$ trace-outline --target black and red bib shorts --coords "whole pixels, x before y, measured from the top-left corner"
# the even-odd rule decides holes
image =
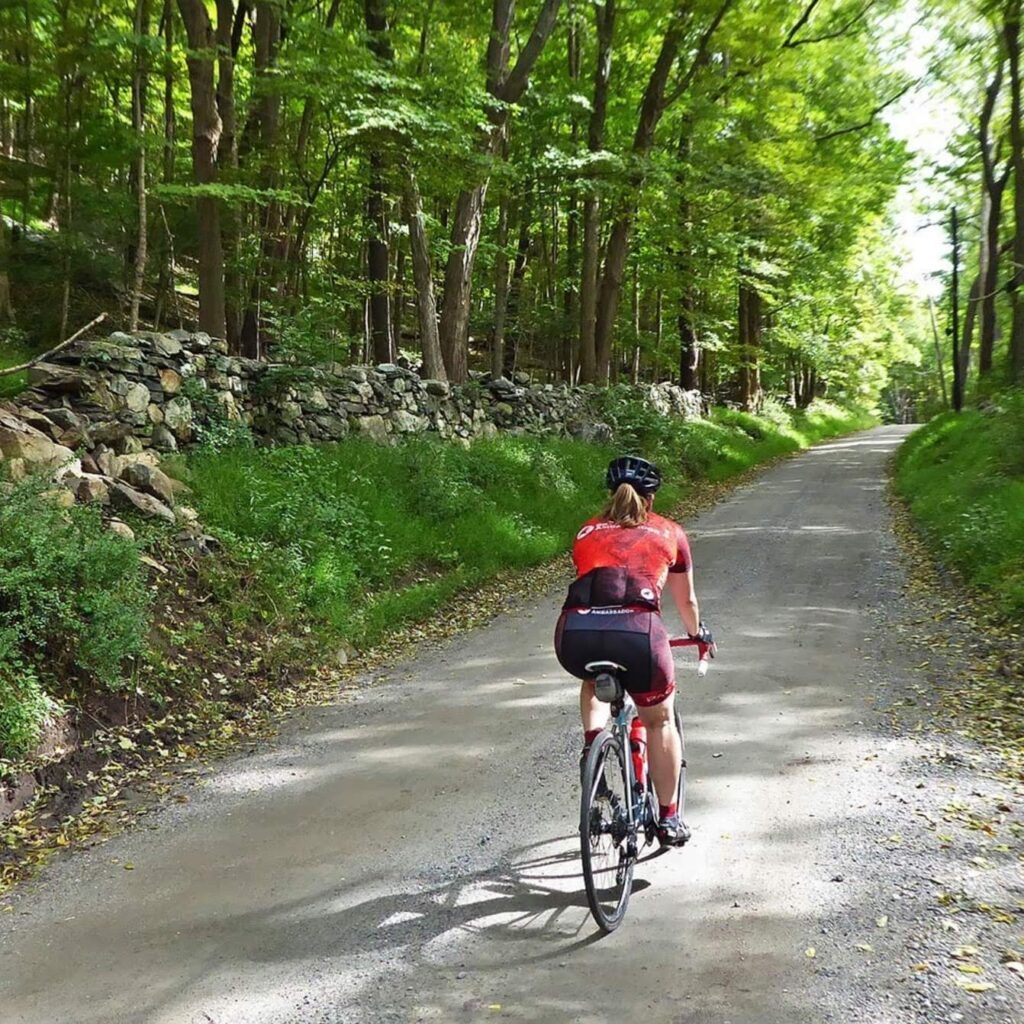
[[[637,705],[647,707],[659,704],[672,695],[675,689],[673,657],[668,635],[658,609],[656,595],[646,580],[631,577],[620,570],[599,570],[578,581],[572,587],[556,627],[555,650],[559,663],[569,674],[581,679],[589,678],[585,665],[595,661],[611,661],[623,666],[622,683]]]
[[[557,622],[555,638],[555,648],[558,661],[569,674],[581,679],[590,677],[584,668],[590,662],[606,660],[622,665],[625,671],[621,677],[624,687],[638,706],[648,707],[659,704],[672,695],[675,689],[673,659],[668,635],[659,613],[646,609],[628,608],[565,609]]]

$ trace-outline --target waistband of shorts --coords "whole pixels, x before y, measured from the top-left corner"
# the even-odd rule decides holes
[[[587,607],[583,606],[567,607],[562,610],[566,613],[580,613],[605,615],[634,613],[659,614],[657,610],[647,605],[626,605],[624,606],[607,606]]]

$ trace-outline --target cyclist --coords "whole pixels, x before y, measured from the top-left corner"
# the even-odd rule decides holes
[[[572,552],[578,578],[571,585],[556,628],[555,645],[558,661],[572,675],[581,679],[580,702],[584,739],[581,768],[591,744],[607,723],[608,707],[596,699],[593,680],[587,677],[586,664],[603,659],[623,665],[622,684],[631,695],[646,731],[651,775],[659,802],[658,839],[665,845],[683,846],[691,834],[676,805],[682,750],[674,719],[674,665],[668,635],[661,617],[660,597],[666,583],[690,638],[708,645],[711,656],[716,652],[712,635],[700,620],[688,540],[681,526],[652,512],[654,495],[663,480],[657,467],[638,456],[624,456],[611,461],[605,478],[612,497],[601,514],[587,521],[577,533]]]

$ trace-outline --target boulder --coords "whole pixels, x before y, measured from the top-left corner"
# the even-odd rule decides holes
[[[438,397],[447,397],[450,393],[450,387],[447,382],[433,379],[427,379],[422,382],[427,394]]]
[[[383,417],[379,415],[372,415],[360,417],[356,420],[357,429],[362,433],[379,443],[387,443],[389,439],[389,434],[386,423]]]
[[[70,490],[64,487],[59,487],[49,490],[43,491],[42,496],[52,501],[58,507],[64,509],[69,509],[75,505],[75,494]]]
[[[280,418],[285,425],[292,427],[302,418],[303,412],[302,406],[296,402],[290,401],[285,401],[280,403],[278,407]]]
[[[613,430],[607,423],[579,420],[569,420],[566,424],[566,431],[573,439],[593,443],[606,444],[611,442],[613,437]]]
[[[80,503],[97,503],[105,505],[110,504],[110,492],[106,481],[103,477],[84,472],[76,485],[75,496]]]
[[[349,428],[347,420],[341,418],[330,414],[321,414],[315,416],[315,420],[325,435],[331,439],[336,440],[344,437],[349,433]]]
[[[390,419],[399,433],[414,433],[426,430],[428,424],[426,420],[416,416],[405,410],[396,410],[390,414]]]
[[[55,439],[60,443],[70,448],[85,447],[91,447],[93,443],[86,418],[69,409],[61,406],[46,410],[46,415],[59,431],[58,435]]]
[[[107,524],[108,529],[113,533],[129,541],[135,541],[135,536],[134,531],[125,523],[119,519],[113,518]]]
[[[175,521],[174,511],[157,498],[150,494],[139,491],[123,482],[115,482],[111,490],[111,496],[112,504],[117,507],[138,512],[148,517],[159,518],[173,525]]]
[[[131,383],[127,388],[124,397],[125,406],[132,412],[139,413],[144,413],[147,409],[150,403],[150,392],[146,385],[139,383]]]
[[[160,450],[167,451],[176,451],[178,447],[177,440],[174,435],[165,423],[156,423],[153,428],[151,440],[154,447]]]
[[[135,489],[154,496],[169,506],[173,506],[175,502],[174,488],[171,479],[159,469],[142,462],[132,462],[122,466],[119,477],[123,481]]]
[[[79,367],[58,365],[41,361],[28,369],[28,386],[52,392],[71,393],[80,393],[84,388],[87,382],[87,377],[84,371]]]
[[[180,354],[183,347],[182,342],[176,337],[168,334],[166,335],[153,335],[152,338],[153,349],[157,354],[166,358],[171,358]]]
[[[150,403],[146,410],[148,419],[154,425],[163,423],[164,416],[162,407],[155,403]]]
[[[178,372],[173,369],[167,368],[159,369],[159,378],[161,387],[167,395],[176,395],[180,390],[182,382],[182,377]]]
[[[71,449],[56,443],[39,430],[14,417],[0,412],[0,451],[5,459],[22,459],[27,463],[55,469],[74,461],[74,454]]]
[[[194,412],[190,401],[185,396],[178,396],[167,403],[164,412],[164,423],[179,441],[188,441],[192,435],[194,420]]]
[[[53,440],[58,440],[59,429],[51,419],[39,411],[26,407],[18,408],[18,417],[24,422],[45,434]]]

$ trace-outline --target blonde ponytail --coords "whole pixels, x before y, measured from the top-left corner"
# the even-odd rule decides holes
[[[624,482],[617,487],[602,515],[605,520],[611,522],[620,527],[635,527],[643,524],[647,521],[650,505],[649,500],[641,496],[631,484]]]

